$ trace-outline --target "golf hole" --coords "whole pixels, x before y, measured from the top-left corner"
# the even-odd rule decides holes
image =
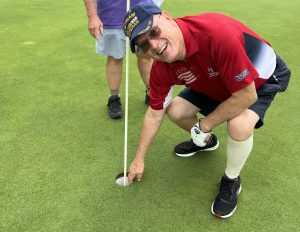
[[[125,178],[124,176],[124,172],[121,173],[117,175],[115,180],[116,184],[118,184],[120,186],[127,186],[131,184],[128,182],[128,174],[129,174],[127,171]]]

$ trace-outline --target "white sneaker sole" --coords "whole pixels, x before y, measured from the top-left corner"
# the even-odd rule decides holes
[[[218,218],[224,219],[228,218],[234,214],[237,208],[237,205],[229,214],[225,215],[216,214],[213,210],[214,200],[211,206],[211,210],[212,214],[213,214]],[[239,192],[238,193],[238,197],[241,192],[242,188],[242,187],[240,184]]]
[[[219,146],[219,141],[217,141],[217,143],[214,147],[208,148],[207,149],[194,152],[186,154],[182,154],[176,153],[174,154],[180,157],[188,157],[192,156],[197,153],[200,152],[207,151],[211,151],[216,150]]]

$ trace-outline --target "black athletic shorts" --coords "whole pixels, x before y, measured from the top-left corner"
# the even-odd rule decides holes
[[[276,58],[276,67],[274,72],[267,82],[257,90],[258,100],[248,108],[258,114],[260,118],[255,127],[256,128],[261,127],[264,123],[264,117],[267,110],[271,104],[275,96],[279,92],[284,92],[288,85],[291,73],[289,69],[282,59],[277,55]],[[205,116],[212,112],[220,103],[201,93],[193,90],[189,88],[186,88],[181,92],[177,95],[183,98],[199,108],[201,114]]]

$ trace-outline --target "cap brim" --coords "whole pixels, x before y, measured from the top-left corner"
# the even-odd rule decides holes
[[[135,45],[135,40],[137,36],[144,34],[151,30],[151,29],[153,25],[153,15],[152,15],[146,19],[138,25],[137,25],[133,31],[130,40],[130,44],[131,50],[134,54],[136,52]],[[150,21],[150,27],[146,30],[145,30],[149,24]],[[143,33],[142,34],[139,32],[143,31]]]

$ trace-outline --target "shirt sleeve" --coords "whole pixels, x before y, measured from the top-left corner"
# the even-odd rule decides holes
[[[161,62],[154,62],[151,71],[149,83],[150,91],[150,105],[152,109],[157,110],[166,109],[172,99],[172,93],[173,87],[168,78],[169,78],[168,74],[164,66]]]
[[[219,72],[221,76],[223,83],[229,92],[233,93],[247,86],[253,82],[257,77],[258,79],[258,74],[247,55],[245,49],[244,44],[244,40],[242,35],[234,31],[230,27],[226,28],[226,26],[212,41],[212,54],[217,66]]]

